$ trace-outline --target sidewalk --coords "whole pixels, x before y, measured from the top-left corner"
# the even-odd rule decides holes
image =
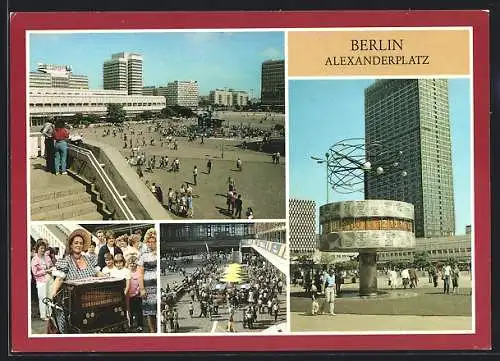
[[[313,332],[363,332],[392,331],[396,332],[407,331],[472,331],[472,317],[462,316],[413,316],[407,315],[403,316],[385,315],[366,315],[338,314],[334,316],[326,315],[313,316],[298,312],[291,312],[291,332],[298,332],[304,331]]]

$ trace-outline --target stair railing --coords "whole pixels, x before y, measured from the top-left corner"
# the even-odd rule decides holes
[[[112,198],[112,204],[116,207],[113,213],[116,214],[117,209],[119,209],[121,215],[127,220],[136,220],[134,215],[124,200],[126,196],[122,196],[117,189],[114,184],[106,173],[102,168],[102,165],[100,164],[91,150],[72,144],[68,144],[70,150],[86,158],[87,162],[93,169],[95,173]]]

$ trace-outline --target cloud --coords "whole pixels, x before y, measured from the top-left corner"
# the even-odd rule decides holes
[[[260,55],[269,59],[280,58],[282,53],[279,49],[273,48],[268,48],[266,49],[260,53]]]

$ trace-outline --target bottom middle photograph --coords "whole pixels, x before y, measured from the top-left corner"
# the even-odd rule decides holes
[[[166,223],[160,225],[161,313],[161,333],[190,333],[194,334],[219,333],[278,333],[287,331],[288,279],[289,260],[286,239],[286,227],[284,222],[243,222],[239,223]]]

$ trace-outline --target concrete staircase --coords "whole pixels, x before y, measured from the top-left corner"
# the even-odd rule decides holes
[[[45,224],[45,226],[54,236],[55,237],[61,242],[65,244],[70,233],[71,232],[67,233],[66,234],[67,230],[65,231],[62,230],[60,225],[54,224]]]
[[[103,220],[103,215],[99,213],[97,205],[93,203],[91,194],[87,193],[87,189],[86,185],[74,181],[72,184],[62,187],[58,186],[57,189],[50,188],[42,189],[32,189],[31,196],[31,219],[35,221],[48,220],[54,221],[59,220]]]

